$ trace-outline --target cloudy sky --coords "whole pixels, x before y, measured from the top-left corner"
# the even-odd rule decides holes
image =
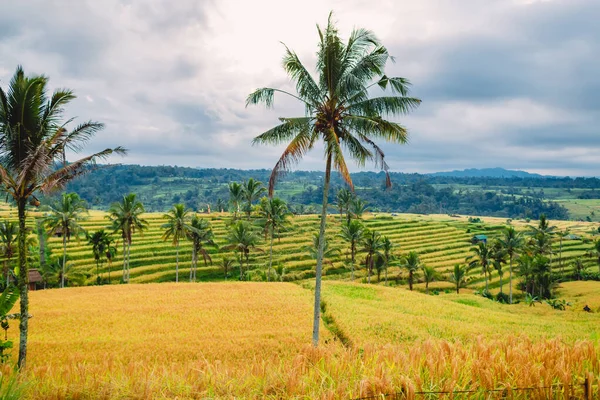
[[[276,123],[279,116],[300,116],[304,111],[294,103],[277,97],[274,110],[243,106],[246,96],[258,87],[292,88],[281,66],[282,42],[297,52],[305,63],[313,66],[317,40],[316,24],[325,24],[329,10],[334,10],[341,34],[346,37],[354,26],[372,29],[397,59],[388,69],[388,75],[407,77],[413,84],[413,95],[424,100],[420,109],[400,120],[411,131],[409,146],[383,145],[393,171],[426,172],[466,168],[501,167],[557,175],[600,175],[600,16],[600,0],[305,0],[298,2],[279,0],[69,0],[0,0],[0,84],[4,89],[17,64],[22,64],[27,72],[48,74],[52,86],[75,89],[78,98],[69,109],[69,115],[105,122],[106,127],[88,147],[89,151],[123,144],[131,153],[119,162],[152,165],[163,164],[198,167],[271,168],[282,148],[251,147],[250,140]],[[298,165],[298,169],[323,170],[323,155],[317,149]]]

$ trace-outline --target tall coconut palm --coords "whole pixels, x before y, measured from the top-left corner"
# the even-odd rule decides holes
[[[449,276],[450,281],[455,284],[456,293],[459,294],[460,288],[465,286],[466,282],[467,268],[459,264],[455,264],[454,267]]]
[[[286,219],[290,214],[284,201],[275,197],[269,198],[263,197],[260,202],[259,213],[260,219],[259,221],[264,228],[266,235],[267,233],[270,237],[269,263],[267,277],[268,282],[271,274],[272,266],[274,235],[279,233],[286,223]]]
[[[414,251],[410,251],[401,261],[401,266],[407,270],[409,274],[408,280],[409,286],[409,290],[413,291],[413,286],[417,277],[418,272],[421,267],[421,262],[418,253]]]
[[[357,247],[363,237],[365,232],[365,228],[361,222],[357,220],[351,220],[353,221],[348,221],[342,225],[341,231],[338,237],[349,243],[350,247],[351,267],[351,277],[354,281],[354,273],[355,259],[357,251]]]
[[[136,194],[130,193],[122,198],[121,202],[113,203],[109,209],[107,217],[111,222],[111,227],[114,232],[120,232],[123,242],[123,271],[122,282],[129,282],[130,273],[129,268],[130,254],[133,236],[137,232],[143,235],[143,230],[147,228],[149,223],[140,216],[145,212],[143,204],[136,198]]]
[[[97,284],[101,284],[100,273],[104,259],[109,259],[116,254],[116,247],[113,246],[114,241],[104,229],[100,229],[87,237],[89,243],[92,247],[92,251],[96,262],[97,276]],[[109,284],[110,282],[110,268],[109,270]]]
[[[245,211],[247,215],[247,219],[250,220],[252,210],[253,202],[260,198],[267,190],[263,187],[263,183],[252,178],[251,178],[242,185],[243,189],[243,197],[246,203],[245,206]]]
[[[473,254],[467,257],[466,261],[468,261],[471,268],[476,266],[480,266],[482,270],[481,271],[485,278],[485,291],[488,292],[489,291],[488,282],[488,278],[491,274],[491,270],[490,266],[491,262],[491,250],[486,242],[479,242],[477,246],[470,249]]]
[[[362,238],[361,242],[361,251],[366,253],[365,263],[367,268],[368,274],[368,283],[371,283],[371,275],[375,264],[376,258],[382,256],[381,252],[384,246],[383,238],[379,232],[366,230]]]
[[[518,256],[523,246],[523,237],[522,232],[517,232],[513,226],[505,227],[501,236],[498,241],[504,250],[506,255],[509,257],[509,301],[511,305],[513,300],[512,293],[512,267],[514,258]]]
[[[553,255],[552,244],[553,238],[559,233],[556,226],[551,226],[545,214],[541,214],[540,217],[539,222],[537,227],[534,226],[530,226],[530,230],[528,233],[534,237],[540,246],[539,250],[536,254],[543,254],[541,255],[550,254],[550,263],[549,267],[551,270],[552,256]]]
[[[256,250],[261,252],[264,251],[256,246],[259,242],[260,238],[256,232],[256,229],[246,221],[238,221],[230,227],[226,240],[230,243],[228,245],[221,247],[226,250],[233,250],[238,251],[240,268],[240,280],[243,280],[244,268],[244,261],[248,269],[250,250]]]
[[[72,236],[78,237],[82,233],[86,234],[84,228],[78,223],[84,219],[84,214],[87,214],[87,209],[84,201],[75,193],[63,193],[60,200],[49,207],[49,215],[45,218],[44,223],[47,227],[50,235],[54,235],[58,234],[62,237],[63,251],[63,271],[61,285],[62,289],[64,286],[64,269],[66,268],[67,250],[67,244],[70,240]]]
[[[204,247],[204,245],[209,245],[217,248],[217,244],[213,241],[214,236],[210,222],[204,219],[194,215],[191,220],[189,227],[186,230],[186,236],[192,243],[192,267],[190,270],[190,282],[196,281],[197,266],[198,260],[198,255],[202,255],[205,266],[208,266],[208,262],[213,263],[209,253]]]
[[[242,185],[236,182],[231,182],[228,187],[229,191],[229,203],[234,214],[234,220],[238,219],[237,218],[237,214],[240,210],[240,207],[244,197],[243,198],[244,193]]]
[[[272,195],[277,178],[297,162],[321,140],[324,144],[325,169],[320,229],[319,255],[317,259],[313,324],[313,345],[318,346],[320,319],[320,303],[322,264],[322,253],[324,246],[328,196],[332,168],[338,171],[352,189],[352,183],[343,153],[344,149],[361,167],[367,161],[374,161],[387,172],[387,167],[382,150],[373,139],[382,139],[401,144],[407,142],[407,131],[402,125],[382,118],[388,115],[402,115],[417,107],[421,100],[408,96],[409,81],[403,78],[388,77],[383,70],[390,57],[387,50],[370,30],[360,29],[354,30],[345,44],[340,37],[330,14],[326,29],[318,28],[320,40],[318,46],[316,67],[318,76],[315,80],[295,53],[286,47],[282,66],[295,83],[297,95],[275,88],[260,88],[248,96],[247,105],[262,103],[268,107],[272,107],[275,92],[289,96],[303,103],[306,113],[304,117],[294,118],[280,118],[281,124],[265,132],[254,139],[254,144],[288,144],[273,170],[269,182],[269,194]],[[376,87],[382,91],[391,90],[391,95],[369,98],[369,94]],[[385,183],[390,186],[389,174]]]
[[[6,287],[8,287],[10,282],[10,267],[12,259],[15,253],[15,245],[18,235],[18,223],[11,221],[5,220],[0,223],[0,250],[1,254],[4,259],[3,264],[3,275],[6,280]]]
[[[48,96],[47,88],[48,78],[44,76],[27,76],[19,65],[6,91],[0,87],[0,180],[5,190],[17,205],[19,225],[18,238],[18,267],[19,275],[17,281],[20,294],[20,333],[18,367],[25,368],[26,362],[29,312],[27,251],[26,246],[26,207],[29,201],[35,205],[39,204],[35,196],[37,192],[47,193],[61,189],[74,178],[88,171],[90,165],[115,153],[125,154],[125,150],[119,147],[102,151],[68,163],[58,164],[66,150],[78,153],[92,137],[104,127],[101,123],[89,121],[69,129],[69,124],[74,119],[63,120],[65,106],[76,97],[71,90],[60,89]]]
[[[345,214],[346,214],[348,222],[350,218],[349,211],[349,206],[353,196],[352,192],[345,188],[341,188],[336,195],[337,206],[339,210],[340,216],[340,223],[342,222]]]
[[[167,222],[161,226],[165,231],[163,235],[163,240],[167,240],[172,239],[172,243],[176,248],[176,282],[179,282],[179,248],[181,239],[186,237],[187,232],[191,230],[188,219],[190,210],[186,208],[184,204],[175,204],[168,212],[163,215],[163,219],[167,219]]]

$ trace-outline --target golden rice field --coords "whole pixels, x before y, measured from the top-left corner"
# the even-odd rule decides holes
[[[322,326],[322,345],[316,349],[309,346],[311,333],[312,292],[307,284],[246,282],[224,283],[134,284],[45,290],[31,293],[31,325],[28,367],[22,379],[26,384],[26,399],[153,399],[253,398],[346,399],[403,391],[406,398],[470,398],[493,399],[512,394],[514,399],[583,398],[583,378],[593,376],[596,399],[600,394],[597,384],[600,377],[600,282],[572,282],[561,286],[561,296],[575,304],[565,311],[555,311],[543,303],[531,308],[523,304],[501,305],[470,294],[432,296],[393,287],[326,281],[323,288],[327,326]],[[484,393],[484,389],[550,386],[563,383],[566,388]],[[477,393],[422,397],[420,391],[473,390]],[[585,314],[579,305],[588,304],[597,312]],[[334,338],[346,336],[346,347]],[[9,332],[16,338],[16,325]]]

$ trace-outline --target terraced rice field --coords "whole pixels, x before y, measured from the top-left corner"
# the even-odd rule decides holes
[[[470,240],[474,234],[485,234],[491,239],[498,234],[507,221],[499,218],[484,218],[482,223],[469,223],[466,217],[451,217],[444,215],[434,215],[430,216],[403,214],[397,216],[368,214],[364,219],[365,226],[389,237],[395,245],[394,254],[398,257],[410,251],[418,252],[422,262],[435,268],[445,276],[455,263],[464,263],[472,246]],[[150,224],[149,229],[142,234],[135,233],[131,253],[131,283],[140,283],[175,281],[176,248],[162,239],[163,214],[149,213],[143,216]],[[317,232],[319,220],[317,216],[295,216],[290,219],[290,226],[275,240],[273,254],[273,265],[283,267],[286,271],[280,279],[289,281],[313,277],[315,262],[305,248],[312,245],[312,235]],[[331,257],[332,265],[325,265],[325,279],[350,280],[350,269],[348,261],[348,245],[336,236],[340,231],[339,215],[329,215],[328,220],[328,236],[331,246],[340,250],[340,254]],[[596,261],[585,254],[593,244],[580,240],[563,240],[562,249],[559,240],[554,241],[553,267],[557,270],[571,271],[571,263],[578,257],[582,257],[591,272],[597,268]],[[96,267],[90,247],[85,240],[72,240],[67,247],[69,262],[88,276],[87,284],[95,283]],[[220,266],[224,257],[235,258],[236,254],[208,247],[213,263],[206,266],[200,261],[197,276],[200,281],[213,281],[224,280],[225,276]],[[202,214],[211,222],[217,244],[221,247],[226,244],[227,224],[231,218],[228,214]],[[592,234],[598,224],[584,222],[550,221],[561,230],[567,229],[585,239],[594,239]],[[260,280],[262,275],[258,272],[267,270],[269,242],[265,240],[259,247],[264,251],[251,251],[250,268],[256,272],[253,279]],[[111,283],[117,283],[121,280],[122,262],[122,247],[118,244],[119,253],[111,265],[105,264],[100,272],[104,281],[108,280],[109,270]],[[191,247],[189,242],[183,241],[180,248],[180,280],[188,279],[191,263]],[[107,227],[108,223],[103,212],[91,211],[89,218],[81,224],[90,232]],[[407,277],[396,259],[388,270],[389,284],[402,284]],[[483,288],[484,279],[479,270],[475,268],[469,272],[469,288]],[[56,236],[48,241],[54,256],[62,255],[62,240]],[[356,280],[365,281],[364,255],[359,253]],[[433,283],[431,287],[445,289],[451,287],[450,283],[442,281]],[[228,278],[235,280],[239,273],[237,260]],[[4,207],[0,216],[15,218],[15,212]],[[495,271],[490,288],[499,288],[499,279]],[[525,221],[511,221],[519,229],[526,229],[528,225]],[[35,217],[40,217],[40,213],[33,213],[28,224],[33,227]],[[417,284],[417,288],[422,289],[424,284]]]

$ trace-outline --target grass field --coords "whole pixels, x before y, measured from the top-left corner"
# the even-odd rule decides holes
[[[27,374],[21,378],[27,383],[25,398],[69,399],[226,398],[353,398],[404,390],[411,399],[415,392],[437,390],[479,390],[503,387],[534,387],[555,384],[579,384],[588,373],[600,377],[600,313],[583,313],[578,306],[583,302],[600,309],[600,282],[572,282],[561,288],[563,297],[577,304],[566,311],[556,311],[547,306],[501,305],[470,294],[430,296],[398,288],[328,281],[324,285],[325,314],[321,346],[315,350],[310,345],[312,306],[312,290],[290,283],[197,283],[129,285],[55,289],[31,293],[31,331]],[[515,392],[516,398],[549,398],[549,390]],[[559,388],[552,393],[553,399],[582,395],[582,386],[576,386],[566,394]],[[334,337],[346,337],[345,346]],[[15,327],[8,332],[16,338]]]

